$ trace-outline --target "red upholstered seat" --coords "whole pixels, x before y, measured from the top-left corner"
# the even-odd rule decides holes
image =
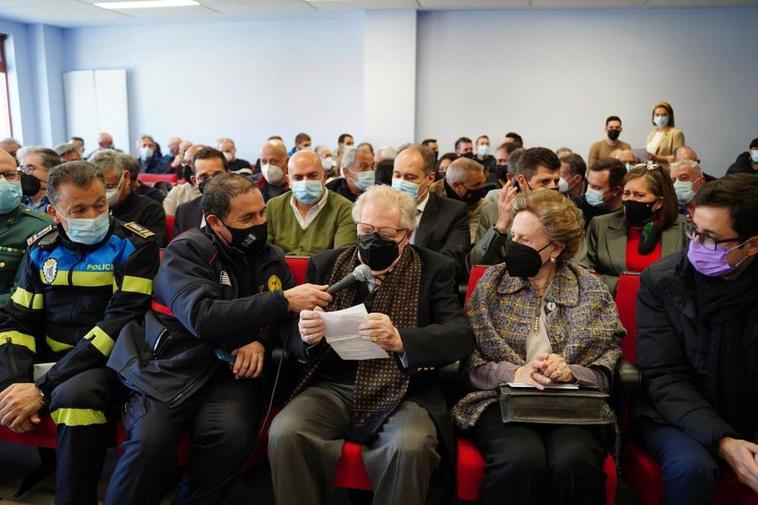
[[[178,181],[178,176],[175,174],[160,174],[142,173],[138,175],[138,180],[143,183],[151,186],[158,182],[167,182],[171,184],[176,184]]]
[[[640,286],[640,277],[639,273],[629,273],[625,272],[620,275],[617,283],[615,299],[621,322],[627,332],[627,334],[622,343],[622,354],[624,358],[633,363],[636,363],[636,334],[637,330],[636,317],[636,312],[637,292]]]
[[[285,260],[293,275],[296,283],[298,285],[305,283],[309,261],[309,257],[301,257],[287,256]]]
[[[168,245],[174,237],[175,215],[166,215],[165,219],[166,225],[166,229],[164,239],[164,245]]]
[[[0,441],[3,442],[46,448],[55,448],[57,444],[57,428],[50,415],[46,415],[41,418],[41,424],[34,429],[28,432],[18,434],[5,427],[0,427]]]

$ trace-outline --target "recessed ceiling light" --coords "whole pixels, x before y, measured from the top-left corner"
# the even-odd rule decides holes
[[[139,0],[137,1],[123,1],[103,2],[95,3],[94,5],[101,8],[112,10],[139,9],[175,7],[197,6],[201,4],[194,0]]]

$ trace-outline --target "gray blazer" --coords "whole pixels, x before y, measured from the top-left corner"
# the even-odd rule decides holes
[[[609,214],[595,217],[590,223],[586,236],[586,254],[579,263],[598,273],[613,295],[614,294],[619,275],[627,270],[626,265],[627,230],[623,210]],[[664,230],[661,236],[662,246],[662,258],[681,250],[688,246],[689,241],[685,231],[685,218],[679,214],[675,223],[670,227]]]

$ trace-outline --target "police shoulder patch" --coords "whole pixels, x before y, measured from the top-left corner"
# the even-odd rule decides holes
[[[134,222],[130,222],[128,223],[124,223],[124,227],[128,230],[142,238],[146,239],[154,236],[155,234],[151,231]]]
[[[50,224],[35,234],[31,236],[27,239],[27,246],[31,246],[47,235],[57,229],[54,225]]]
[[[281,291],[282,289],[282,285],[281,281],[277,275],[272,275],[268,278],[267,285],[268,285],[268,289],[270,292]]]

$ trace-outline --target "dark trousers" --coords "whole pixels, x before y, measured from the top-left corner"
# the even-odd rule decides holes
[[[106,454],[108,441],[108,428],[105,417],[106,412],[112,409],[124,396],[125,391],[114,371],[107,368],[98,368],[85,371],[65,381],[52,391],[49,410],[57,425],[57,457],[55,505],[97,505],[97,487]]]
[[[190,456],[175,504],[214,504],[222,501],[231,488],[254,449],[264,401],[259,380],[235,380],[227,367],[219,369],[209,381],[193,396],[174,408],[136,392],[130,395],[124,417],[127,440],[109,485],[105,501],[106,505],[123,505],[158,504],[178,476],[177,450],[180,440],[190,429],[192,435]]]
[[[645,449],[658,461],[661,467],[663,482],[664,503],[682,505],[710,504],[716,488],[719,474],[718,464],[705,447],[678,428],[670,425],[658,423],[648,419],[642,419],[635,424],[635,433]]]
[[[472,438],[486,460],[486,475],[482,485],[480,503],[486,505],[522,504],[531,505],[535,503],[601,505],[605,502],[605,493],[603,463],[607,453],[605,427],[542,425],[518,424],[514,423],[504,424],[501,419],[499,404],[494,404],[486,409],[471,432]]]

